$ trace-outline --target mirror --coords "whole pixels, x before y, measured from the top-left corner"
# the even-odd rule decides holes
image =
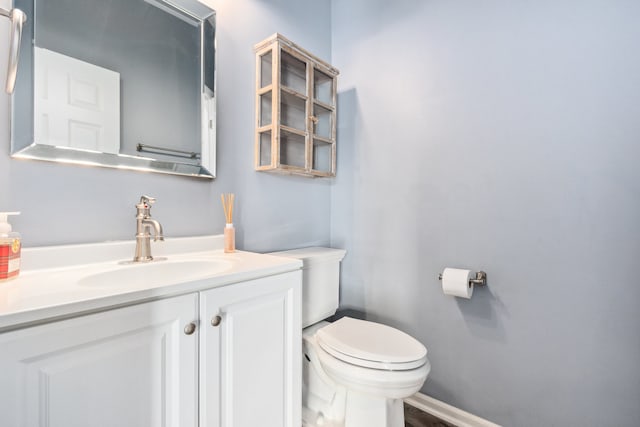
[[[14,0],[15,6],[26,12],[27,20],[25,24],[16,87],[12,100],[12,157],[148,171],[207,178],[215,177],[216,114],[215,91],[215,11],[196,0]]]

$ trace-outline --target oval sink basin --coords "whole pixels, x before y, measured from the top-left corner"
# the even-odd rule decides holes
[[[208,278],[229,269],[232,265],[231,261],[221,260],[160,260],[147,263],[129,263],[119,265],[116,269],[88,276],[80,280],[79,284],[83,286],[106,287],[151,287],[175,284]]]

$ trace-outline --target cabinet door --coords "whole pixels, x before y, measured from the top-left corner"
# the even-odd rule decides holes
[[[301,423],[301,339],[300,290],[301,272],[297,271],[202,292],[200,298],[202,318],[201,341],[201,364],[200,401],[201,427],[299,427]]]
[[[185,334],[185,326],[197,320],[198,294],[183,296],[117,309],[0,334],[0,426],[25,427],[118,427],[197,426],[197,357],[198,333]]]

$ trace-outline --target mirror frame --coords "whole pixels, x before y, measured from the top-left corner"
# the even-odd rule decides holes
[[[170,0],[159,0],[169,8],[188,15],[199,22],[200,36],[200,89],[201,106],[200,111],[201,133],[201,148],[199,164],[181,162],[176,160],[156,159],[148,155],[111,154],[97,151],[42,144],[33,141],[25,147],[16,147],[15,134],[16,114],[15,97],[20,96],[19,85],[11,97],[11,157],[17,159],[26,159],[65,163],[70,164],[159,173],[209,179],[216,178],[216,127],[217,93],[216,58],[217,54],[216,37],[216,12],[208,6],[202,5],[211,11],[209,15],[200,17]],[[213,27],[213,92],[205,83],[205,54],[204,49],[205,21],[209,21]],[[30,59],[21,58],[20,64],[29,65],[31,69],[27,71],[18,71],[18,82],[21,75],[25,80],[25,74],[32,73],[26,84],[36,84],[32,76],[35,74],[33,56],[34,49],[21,49],[20,55],[31,55]],[[27,16],[26,25],[34,26],[33,16]],[[153,153],[153,146],[148,150],[137,150]],[[35,46],[35,40],[25,41],[23,37],[23,42],[30,42]],[[33,108],[30,114],[33,119]],[[37,0],[33,0],[34,8]]]

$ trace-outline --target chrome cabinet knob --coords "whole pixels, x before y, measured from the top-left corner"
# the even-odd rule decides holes
[[[222,319],[221,316],[217,315],[213,317],[211,321],[211,325],[215,327],[219,325],[220,325]]]
[[[195,332],[196,328],[196,324],[194,322],[190,322],[192,323],[187,324],[184,329],[184,333],[187,335],[191,335]]]

